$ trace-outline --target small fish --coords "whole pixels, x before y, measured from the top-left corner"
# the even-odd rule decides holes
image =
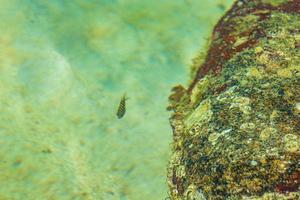
[[[124,94],[121,99],[119,105],[117,112],[117,114],[116,114],[119,119],[123,117],[125,115],[126,111],[126,101],[128,98],[127,99],[126,94]]]

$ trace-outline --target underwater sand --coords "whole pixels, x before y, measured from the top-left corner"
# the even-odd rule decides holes
[[[169,158],[172,139],[172,132],[168,122],[169,114],[166,110],[171,87],[177,84],[187,84],[192,60],[200,51],[205,51],[204,47],[214,25],[220,17],[231,4],[233,0],[166,0],[162,1],[114,0],[54,0],[48,1],[26,0],[0,0],[0,163],[0,200],[147,200],[163,199],[167,196],[166,167]],[[125,92],[129,98],[127,102],[127,112],[123,118],[117,120],[116,113],[120,99]]]

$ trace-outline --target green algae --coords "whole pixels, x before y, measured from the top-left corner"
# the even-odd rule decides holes
[[[279,6],[288,2],[288,0],[262,0],[263,3],[272,5],[273,6]]]

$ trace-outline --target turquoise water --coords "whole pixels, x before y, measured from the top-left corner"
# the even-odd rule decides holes
[[[166,0],[160,1],[116,0],[53,0],[49,1],[21,0],[0,0],[0,158],[0,200],[67,200],[71,199],[82,200],[150,200],[163,199],[167,196],[166,167],[169,158],[172,133],[168,123],[167,100],[171,87],[179,83],[187,84],[189,80],[189,68],[193,59],[204,47],[214,24],[231,4],[233,0]],[[120,99],[125,92],[129,98],[127,102],[127,112],[123,118],[117,120],[116,113]]]

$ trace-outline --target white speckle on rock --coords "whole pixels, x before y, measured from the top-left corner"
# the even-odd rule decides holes
[[[232,129],[227,129],[221,132],[223,133],[220,134],[225,134],[229,133]]]
[[[297,111],[300,111],[300,102],[297,102],[295,106]]]
[[[258,162],[254,160],[252,160],[251,163],[252,166],[257,166]]]
[[[251,141],[254,139],[250,138],[247,140],[248,145],[249,144],[253,142]]]

